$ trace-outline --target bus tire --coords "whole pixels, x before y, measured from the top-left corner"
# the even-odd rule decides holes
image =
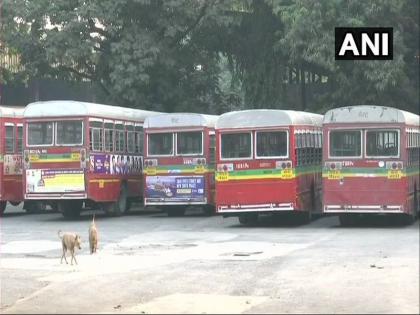
[[[8,201],[0,201],[0,214],[1,216],[4,212],[6,208],[7,202]]]
[[[416,220],[418,218],[420,218],[420,207],[418,197],[417,191],[417,187],[415,184],[414,191],[414,203],[413,212],[415,216]]]
[[[186,207],[187,206],[179,205],[176,205],[172,206],[166,207],[166,211],[168,216],[171,217],[178,217],[183,216],[185,215]]]
[[[75,219],[81,216],[80,215],[83,201],[79,200],[66,200],[64,201],[59,201],[58,204],[58,208],[59,210],[62,214],[64,218],[69,219]]]
[[[26,212],[31,214],[38,213],[46,211],[46,206],[45,202],[39,201],[28,201],[24,203],[24,207],[23,208]]]
[[[132,200],[131,198],[127,198],[126,207],[125,205],[124,213],[127,213],[125,214],[129,213],[132,206],[133,201]]]
[[[346,227],[353,226],[356,224],[357,220],[357,216],[353,214],[340,214],[339,217],[339,221],[341,226]]]
[[[253,226],[257,225],[258,221],[258,213],[246,213],[244,214],[240,214],[238,217],[240,224],[248,226]]]
[[[11,205],[15,206],[19,206],[21,202],[22,201],[9,201]]]
[[[104,210],[108,216],[112,216],[117,217],[121,216],[126,210],[127,204],[127,190],[125,184],[120,185],[120,192],[117,201],[108,203],[104,203],[103,206]]]
[[[215,206],[213,205],[208,205],[210,204],[206,205],[205,205],[202,207],[204,215],[207,216],[211,216],[215,214]]]

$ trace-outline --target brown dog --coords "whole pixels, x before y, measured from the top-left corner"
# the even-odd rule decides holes
[[[66,254],[67,250],[69,250],[71,254],[72,259],[71,260],[71,265],[73,265],[73,258],[75,262],[77,265],[77,261],[75,257],[75,250],[76,248],[81,249],[81,238],[78,234],[72,233],[64,233],[63,235],[61,230],[59,230],[58,233],[59,238],[62,240],[62,245],[63,253],[61,259],[61,264],[64,258],[66,262],[67,265],[68,263],[66,258]]]
[[[91,225],[90,223],[89,232],[89,240],[90,250],[91,254],[96,253],[96,251],[98,247],[98,233],[94,220],[94,214],[93,217]]]

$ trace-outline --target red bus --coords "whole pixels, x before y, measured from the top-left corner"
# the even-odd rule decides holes
[[[259,110],[232,111],[221,115],[216,124],[217,153],[216,186],[216,211],[224,216],[238,216],[240,224],[256,224],[259,214],[289,211],[299,212],[303,219],[308,220],[313,212],[321,211],[320,203],[321,183],[322,119],[321,115],[304,112],[284,110]]]
[[[325,114],[323,122],[323,133],[325,141],[323,156],[323,209],[324,213],[338,214],[341,225],[353,225],[358,217],[364,214],[401,214],[400,218],[407,222],[413,221],[417,214],[419,190],[419,150],[420,142],[419,115],[393,108],[373,105],[359,105],[332,109]]]
[[[78,217],[83,206],[87,208],[99,206],[111,215],[120,215],[129,209],[131,201],[142,198],[142,173],[143,123],[146,117],[158,113],[148,111],[91,103],[72,101],[50,101],[30,103],[24,111],[24,195],[26,200],[37,200],[56,205],[65,217]]]
[[[24,108],[7,106],[0,106],[0,190],[0,215],[4,213],[8,201],[13,205],[17,205],[23,201],[22,182],[22,147],[23,125],[23,114]]]
[[[145,150],[144,177],[145,183],[144,202],[146,206],[153,205],[161,207],[171,216],[183,216],[188,205],[201,205],[204,209],[205,213],[210,214],[214,213],[214,174],[215,152],[215,137],[214,126],[218,116],[189,113],[173,113],[148,117],[144,123],[145,139]]]

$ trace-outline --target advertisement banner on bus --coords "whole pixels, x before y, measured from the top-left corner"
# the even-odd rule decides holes
[[[62,192],[75,192],[84,191],[85,187],[84,174],[84,170],[49,170],[35,169],[26,170],[26,193],[39,193]]]
[[[131,174],[140,173],[142,170],[142,164],[143,164],[141,156],[118,155],[110,154],[90,154],[90,168],[91,172],[99,174],[115,174],[113,175],[122,174]]]
[[[205,190],[205,183],[204,176],[150,176],[146,178],[146,183],[147,187],[146,192],[146,196],[149,198],[188,198],[195,199],[204,198]]]

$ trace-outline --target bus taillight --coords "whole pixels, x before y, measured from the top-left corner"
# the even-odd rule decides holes
[[[387,169],[398,170],[396,169],[402,170],[403,168],[403,162],[401,161],[391,161],[386,163],[386,167]]]
[[[144,162],[144,166],[145,168],[149,167],[153,167],[158,165],[158,163],[157,159],[145,159]]]

